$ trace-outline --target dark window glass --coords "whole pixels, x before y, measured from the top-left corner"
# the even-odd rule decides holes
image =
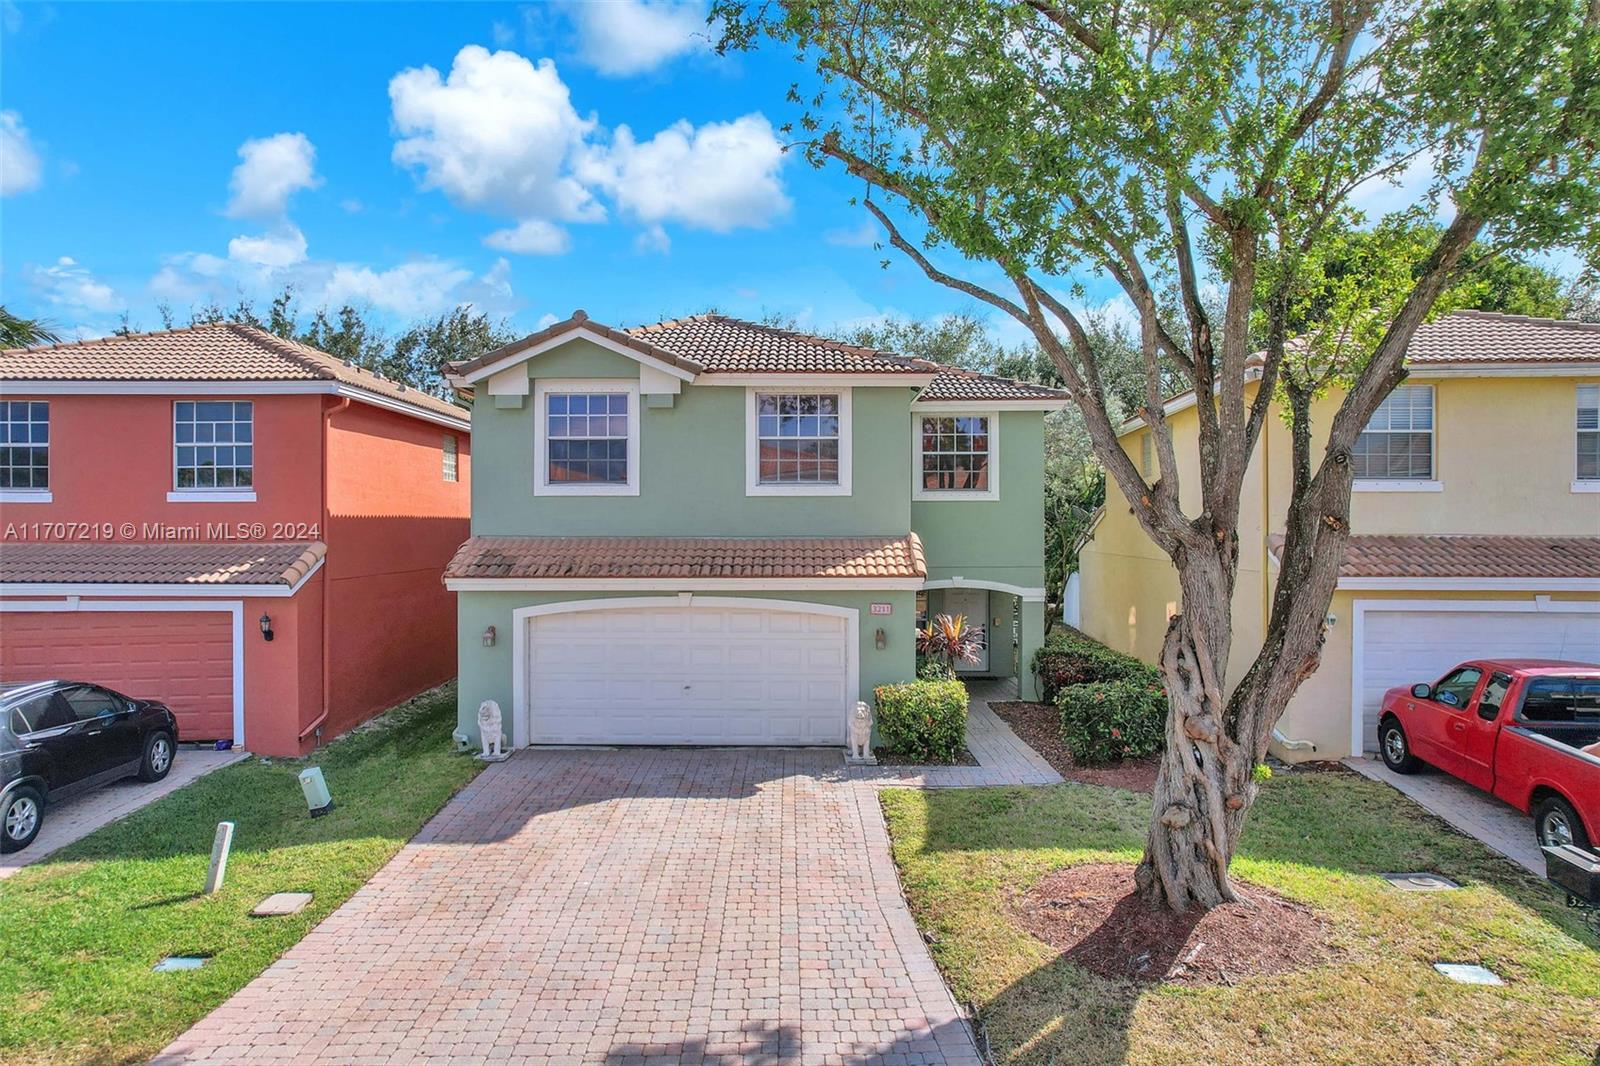
[[[629,430],[629,395],[625,393],[565,394],[546,394],[547,475],[549,483],[577,483],[628,484],[627,457]]]
[[[179,489],[246,488],[253,486],[253,448],[235,445],[253,440],[253,401],[186,402],[174,403],[175,487]]]
[[[87,686],[81,686],[66,691],[64,697],[77,721],[88,721],[105,715],[114,714],[124,709],[119,700],[103,690]]]
[[[10,728],[13,733],[19,735],[50,727],[52,717],[50,713],[54,698],[54,694],[44,694],[24,701],[13,708],[10,714]]]
[[[1491,675],[1479,700],[1478,710],[1480,717],[1490,721],[1497,716],[1512,679],[1506,674],[1496,673]]]
[[[0,489],[29,490],[48,489],[49,409],[47,402],[0,402]]]
[[[1427,385],[1407,385],[1395,389],[1380,405],[1352,449],[1352,466],[1356,479],[1430,479],[1433,475],[1433,388]]]
[[[764,484],[838,484],[840,453],[840,400],[837,394],[757,394],[758,481]]]
[[[1466,707],[1483,674],[1481,669],[1474,667],[1463,667],[1449,674],[1436,685],[1434,697],[1437,701],[1453,707]]]
[[[950,416],[946,417],[926,417],[921,420],[922,488],[926,490],[987,491],[989,484],[989,419],[981,416]]]

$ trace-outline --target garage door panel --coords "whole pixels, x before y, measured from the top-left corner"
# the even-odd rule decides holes
[[[74,612],[6,612],[0,615],[0,681],[63,678],[95,682],[137,698],[159,699],[168,704],[178,718],[180,734],[187,740],[229,739],[233,737],[233,656],[232,615],[226,612],[190,611],[82,611]]]
[[[842,744],[845,728],[848,629],[843,618],[776,609],[728,608],[700,604],[558,613],[533,617],[527,630],[531,741],[537,743]]]
[[[1600,662],[1600,606],[1594,612],[1473,610],[1467,611],[1386,611],[1371,605],[1364,611],[1361,691],[1365,750],[1375,750],[1377,719],[1384,693],[1390,688],[1422,681],[1433,682],[1462,660],[1478,658],[1542,658]]]

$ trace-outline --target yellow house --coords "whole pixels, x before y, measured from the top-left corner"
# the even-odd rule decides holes
[[[1291,760],[1339,758],[1375,749],[1376,713],[1386,688],[1437,679],[1459,660],[1476,657],[1556,658],[1600,662],[1600,325],[1459,310],[1420,328],[1408,353],[1409,378],[1381,406],[1356,446],[1351,542],[1329,611],[1321,666],[1291,700],[1273,744],[1276,755]],[[1111,646],[1153,662],[1179,598],[1175,571],[1138,525],[1115,482],[1108,484],[1104,515],[1081,553],[1076,625]],[[1275,576],[1275,551],[1291,491],[1290,438],[1282,420],[1271,418],[1247,472],[1240,521],[1241,555],[1234,607],[1235,633],[1227,684],[1237,683],[1260,647]],[[1196,513],[1199,484],[1195,398],[1192,392],[1169,401],[1166,411],[1179,461],[1182,502],[1189,513]],[[1137,419],[1122,428],[1121,444],[1148,477],[1156,475],[1149,430]],[[1342,396],[1334,393],[1315,404],[1312,421],[1324,430]]]

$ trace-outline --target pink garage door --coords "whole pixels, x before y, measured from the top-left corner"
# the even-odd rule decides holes
[[[180,735],[185,740],[227,739],[233,737],[232,617],[223,612],[0,612],[0,680],[15,681],[63,678],[101,684],[133,697],[158,699],[168,704],[178,718]]]

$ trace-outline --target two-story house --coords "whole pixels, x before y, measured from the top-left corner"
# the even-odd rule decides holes
[[[604,326],[576,311],[571,318],[453,369],[452,382],[475,396],[472,537],[450,563],[445,581],[458,595],[461,730],[475,738],[480,701],[498,701],[511,743],[835,744],[844,742],[848,711],[878,685],[914,677],[917,610],[956,610],[989,631],[988,655],[970,671],[1033,683],[1026,665],[1043,632],[1043,418],[1066,401],[1052,390],[712,314],[623,330]]]
[[[443,567],[468,533],[470,424],[466,409],[242,324],[220,324],[0,353],[0,680],[67,677],[170,703],[184,740],[230,740],[263,754],[295,755],[455,673],[454,600],[439,584]]]
[[[1600,325],[1459,310],[1420,327],[1407,354],[1408,378],[1380,406],[1356,446],[1350,542],[1329,612],[1321,665],[1293,698],[1281,722],[1277,753],[1289,759],[1334,758],[1376,749],[1377,710],[1387,687],[1436,679],[1467,657],[1545,657],[1600,662]],[[1080,556],[1080,628],[1114,647],[1154,662],[1179,596],[1174,570],[1138,526],[1127,501],[1112,483],[1102,518]],[[1283,421],[1269,417],[1247,474],[1240,520],[1240,555],[1229,685],[1240,678],[1261,645],[1275,577],[1275,557],[1291,487],[1290,441]],[[1180,495],[1192,514],[1198,497],[1197,421],[1192,392],[1165,405],[1179,461]],[[1137,419],[1122,428],[1121,443],[1148,478],[1156,475],[1149,430]],[[1323,427],[1316,451],[1343,393],[1333,390],[1313,405],[1313,425]]]

